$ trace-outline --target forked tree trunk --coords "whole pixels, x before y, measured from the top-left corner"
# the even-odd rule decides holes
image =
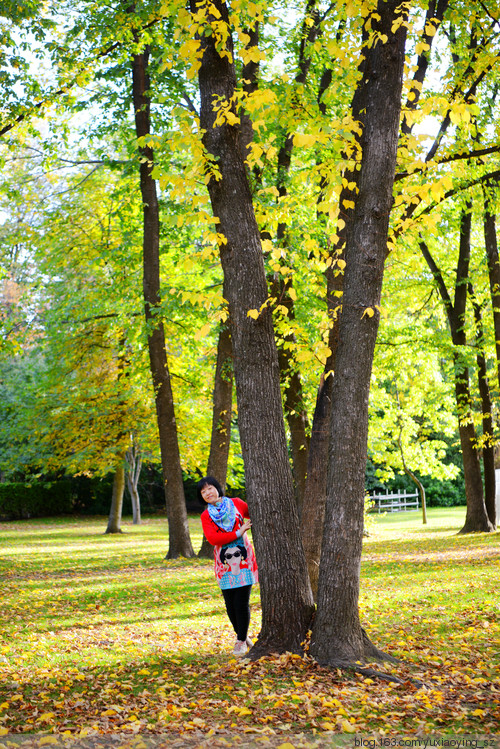
[[[124,456],[120,455],[117,461],[113,482],[111,507],[109,515],[107,528],[105,533],[121,533],[121,524],[123,499],[125,484],[125,475]]]
[[[285,431],[281,398],[278,359],[271,314],[266,305],[268,294],[259,230],[255,218],[250,191],[239,144],[239,128],[224,122],[214,127],[216,101],[235,102],[236,80],[227,6],[220,0],[215,0],[212,6],[221,18],[206,17],[224,29],[223,40],[213,32],[199,38],[203,54],[199,71],[199,82],[201,102],[200,117],[204,146],[211,157],[215,157],[217,174],[212,174],[208,186],[213,211],[219,220],[219,230],[228,242],[219,247],[230,314],[240,435],[245,469],[247,496],[252,519],[259,570],[263,618],[260,636],[253,650],[254,655],[270,652],[299,651],[314,609],[301,540]],[[191,0],[191,12],[208,13],[203,3]],[[262,308],[255,320],[248,312]],[[207,173],[214,167],[207,162]]]
[[[138,485],[142,464],[142,460],[139,447],[133,441],[126,454],[126,484],[131,499],[133,518],[133,525],[141,524],[141,515],[140,498],[138,490]]]
[[[207,470],[207,475],[215,477],[225,491],[230,444],[232,409],[233,379],[232,346],[231,341],[230,327],[228,322],[221,322],[218,341],[217,359],[214,383],[212,425],[210,449]],[[198,557],[213,558],[213,548],[204,536],[203,541],[198,553]]]
[[[365,473],[367,455],[368,399],[374,350],[379,321],[379,310],[395,169],[399,126],[406,31],[404,23],[393,33],[401,7],[399,0],[379,1],[376,10],[369,19],[374,31],[388,39],[369,46],[366,33],[363,51],[366,60],[357,91],[362,104],[355,103],[355,112],[364,108],[366,112],[361,140],[362,154],[355,207],[347,229],[343,299],[332,398],[331,436],[325,521],[319,577],[318,608],[311,637],[310,654],[321,663],[344,664],[382,655],[369,641],[361,626],[358,605],[360,581],[360,563],[364,524]]]
[[[154,151],[148,146],[140,146],[140,183],[143,205],[143,286],[145,314],[148,333],[148,346],[156,409],[165,497],[169,531],[169,546],[167,558],[190,557],[194,555],[189,533],[180,459],[173,396],[167,359],[164,330],[159,310],[161,301],[160,286],[160,255],[159,248],[160,226],[156,181],[151,177],[154,166]],[[137,138],[142,138],[150,134],[150,84],[148,70],[149,48],[145,47],[144,53],[133,55],[133,98]]]

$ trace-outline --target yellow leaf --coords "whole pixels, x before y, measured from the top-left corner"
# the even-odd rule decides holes
[[[0,727],[0,736],[4,736],[8,734],[9,733],[8,729],[4,727]]]
[[[363,313],[363,314],[361,319],[366,315],[371,318],[374,314],[374,312],[373,308],[369,307],[367,307]]]
[[[294,145],[298,147],[309,147],[315,144],[317,139],[316,136],[309,134],[295,134],[293,140]]]
[[[38,722],[43,721],[48,721],[55,717],[55,714],[52,712],[48,712],[40,715],[37,720]]]
[[[427,43],[423,42],[420,42],[416,44],[415,49],[416,54],[419,55],[423,53],[421,52],[427,51],[431,48],[430,47]]]
[[[336,730],[336,726],[329,722],[323,722],[322,724],[321,722],[321,727],[323,730],[332,731]]]
[[[307,351],[299,351],[296,356],[296,361],[301,362],[310,361],[314,356],[313,352]]]
[[[259,311],[256,309],[255,309],[248,310],[247,315],[249,317],[250,317],[255,320],[259,317]]]
[[[58,736],[54,735],[50,736],[45,736],[40,739],[38,743],[39,743],[40,747],[41,745],[58,744],[59,742]]]
[[[226,120],[229,125],[236,125],[240,123],[240,118],[236,116],[233,112],[227,110],[226,115]]]
[[[101,716],[109,716],[116,715],[117,713],[117,711],[113,709],[109,709],[107,710],[106,710],[101,713]]]
[[[342,270],[344,270],[346,266],[345,260],[341,259],[341,258],[337,260],[337,266]]]
[[[209,333],[211,326],[208,322],[200,329],[195,333],[194,338],[196,341],[201,339],[202,338],[203,338]]]
[[[343,721],[342,724],[342,728],[345,732],[352,733],[356,732],[357,730],[356,726],[352,724],[347,721]]]

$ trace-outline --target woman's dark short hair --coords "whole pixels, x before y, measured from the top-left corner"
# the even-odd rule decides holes
[[[214,477],[210,476],[206,476],[199,480],[196,486],[198,500],[203,503],[207,504],[206,503],[201,494],[201,490],[207,485],[211,485],[216,488],[220,497],[222,498],[224,494],[222,488],[219,483]]]
[[[235,542],[229,546],[221,548],[220,555],[220,559],[221,563],[225,563],[226,559],[225,556],[225,552],[230,548],[238,548],[241,553],[242,559],[246,561],[248,554],[247,550],[244,545]]]

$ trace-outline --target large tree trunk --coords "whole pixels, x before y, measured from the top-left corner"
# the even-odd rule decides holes
[[[230,327],[228,322],[221,322],[218,341],[217,359],[214,383],[212,425],[210,449],[207,470],[207,475],[216,477],[225,491],[230,443],[232,410],[233,378],[232,346],[231,341]],[[203,541],[198,553],[198,557],[213,558],[213,548],[204,536]]]
[[[121,524],[123,499],[125,484],[125,475],[124,456],[122,455],[118,458],[115,470],[112,492],[112,499],[107,528],[105,533],[121,533]]]
[[[143,235],[143,288],[145,313],[148,332],[148,347],[155,398],[165,496],[169,530],[169,548],[166,558],[189,557],[194,555],[189,532],[178,443],[174,404],[166,351],[164,329],[159,313],[161,299],[160,286],[159,240],[160,232],[159,210],[155,180],[151,177],[154,164],[154,152],[149,146],[140,146],[140,184],[143,203],[144,228]],[[137,138],[150,135],[150,112],[148,64],[149,47],[144,52],[133,56],[133,97]]]
[[[373,356],[379,321],[379,310],[397,151],[406,30],[403,23],[393,34],[392,27],[398,16],[399,0],[378,1],[377,11],[369,19],[374,30],[387,37],[387,42],[364,46],[363,53],[366,59],[358,93],[366,112],[361,142],[362,150],[361,166],[357,182],[358,192],[352,218],[347,227],[343,300],[332,399],[331,439],[328,472],[327,498],[318,592],[318,608],[311,639],[310,652],[320,663],[343,664],[381,655],[367,638],[361,626],[358,609],[361,552],[364,526],[365,473],[367,456],[368,402]]]
[[[254,529],[254,538],[259,565],[263,619],[261,632],[253,653],[299,651],[311,619],[313,604],[301,540],[291,472],[289,462],[281,399],[278,359],[271,314],[267,305],[268,293],[259,230],[255,219],[250,191],[239,145],[239,128],[224,122],[214,127],[216,101],[234,102],[236,80],[227,6],[220,0],[212,4],[221,16],[216,25],[224,24],[224,50],[219,54],[221,39],[213,34],[201,36],[200,42],[203,52],[199,74],[201,103],[200,120],[205,148],[216,161],[217,175],[212,173],[208,187],[214,215],[219,219],[219,229],[228,241],[219,247],[230,314],[240,435],[245,469],[247,496]],[[191,11],[203,13],[203,4],[191,0]],[[256,319],[247,313],[252,310],[261,311]],[[215,17],[208,17],[206,22],[215,21]],[[214,168],[207,162],[207,172]]]

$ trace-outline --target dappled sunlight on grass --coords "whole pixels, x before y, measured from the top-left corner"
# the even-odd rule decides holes
[[[429,511],[429,525],[422,526],[419,512],[374,517],[363,549],[360,608],[363,625],[376,645],[402,659],[400,665],[383,668],[399,678],[400,685],[318,667],[311,659],[284,654],[249,663],[232,657],[234,639],[213,574],[211,559],[166,560],[167,528],[165,518],[150,518],[141,526],[124,525],[124,534],[104,535],[105,519],[38,521],[0,524],[0,591],[2,606],[0,661],[0,733],[53,733],[71,736],[147,733],[197,736],[220,735],[290,736],[304,731],[317,737],[334,733],[373,732],[384,736],[407,732],[494,733],[499,731],[500,686],[499,669],[500,607],[496,590],[500,534],[457,536],[465,515],[464,508]],[[251,636],[256,637],[260,623],[259,590],[253,589]],[[202,544],[199,518],[190,518],[194,548]]]

